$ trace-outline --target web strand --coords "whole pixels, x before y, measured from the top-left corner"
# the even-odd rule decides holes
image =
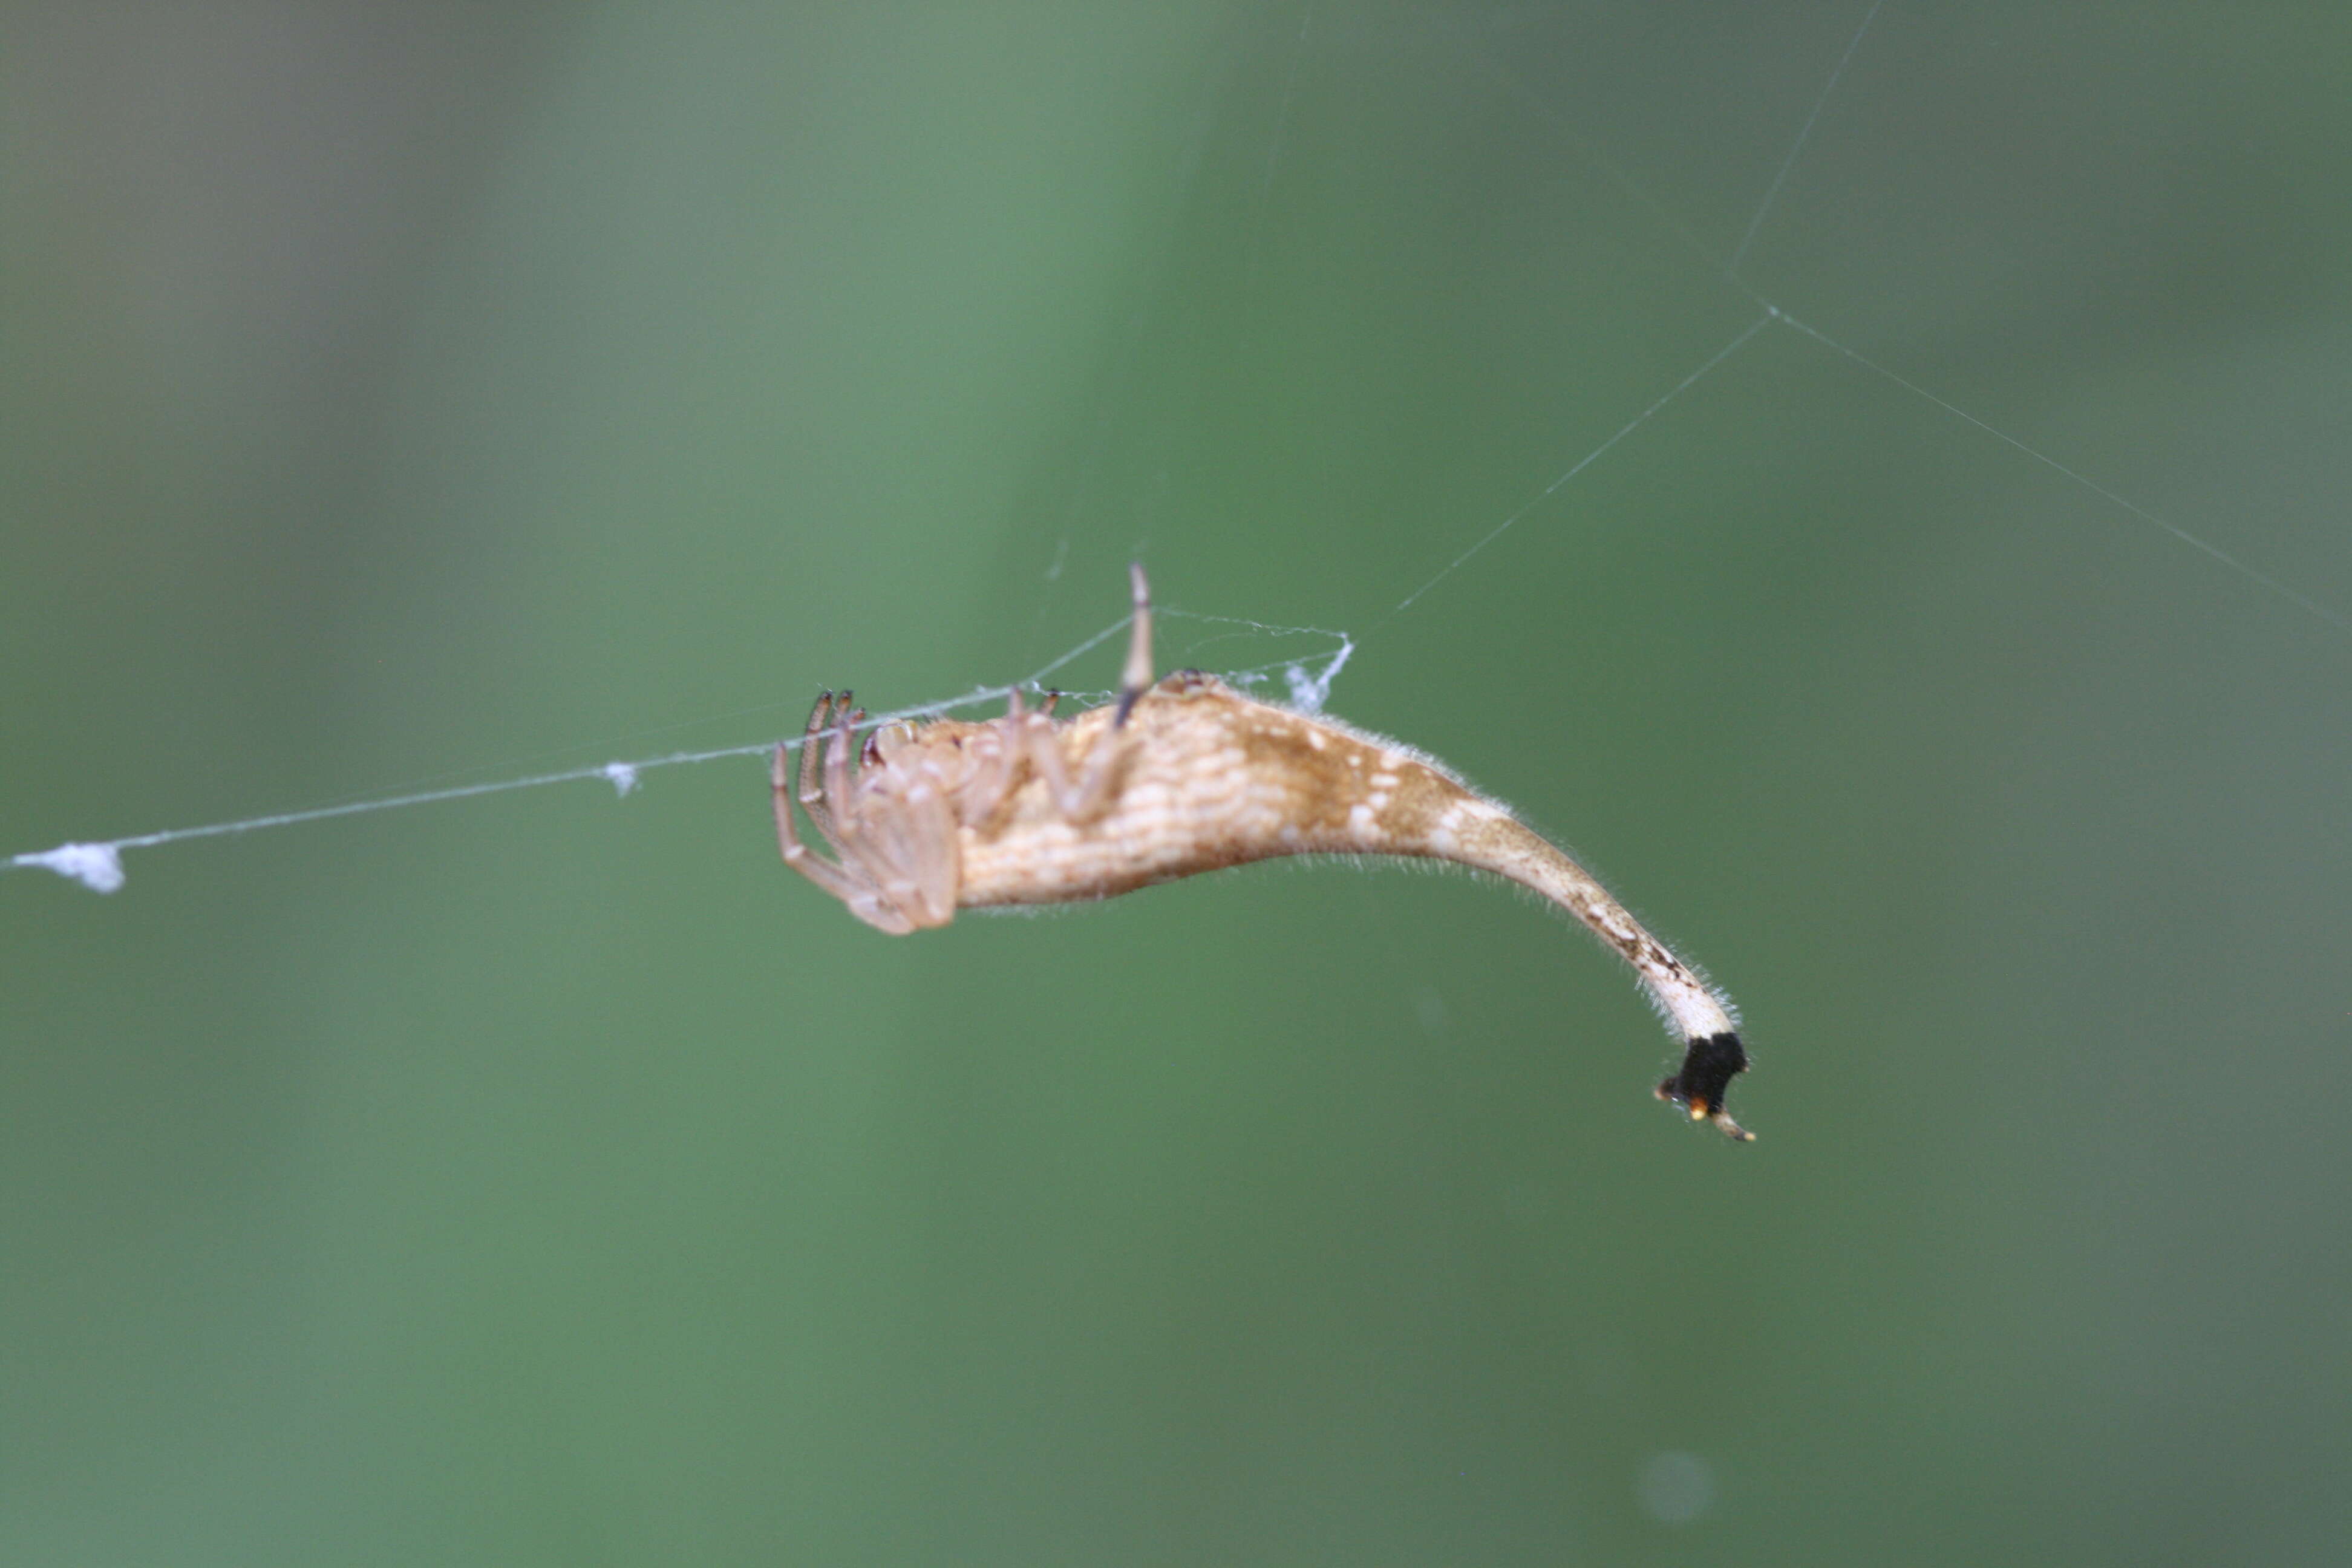
[[[1760,316],[1682,380],[1560,474],[1534,497],[1399,603],[1391,616],[1403,612],[1612,448],[1730,357],[1766,327],[1778,312],[1769,311]]]
[[[1782,186],[1798,162],[1820,116],[1885,0],[1874,0],[1837,62],[1770,184],[1766,194],[1727,263],[1727,274],[1736,278],[1742,261],[1756,238]]]
[[[1302,14],[1301,25],[1292,50],[1284,89],[1255,205],[1251,254],[1251,276],[1255,281],[1262,255],[1267,209],[1275,181],[1313,18],[1313,5],[1311,0]]]
[[[2326,606],[2078,471],[1775,307],[1769,307],[1771,316],[1846,358],[2041,463],[2111,504],[2215,561],[2234,573],[2339,629],[2352,632],[2352,618]]]

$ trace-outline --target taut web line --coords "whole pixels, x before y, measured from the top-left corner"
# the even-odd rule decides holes
[[[1696,369],[1564,471],[1530,500],[1402,601],[1391,615],[1406,609],[1633,431],[1726,361],[1767,326],[1780,313],[1768,308],[1768,313],[1758,318]]]
[[[1736,278],[1740,265],[1761,227],[1785,180],[1795,166],[1822,112],[1885,0],[1873,1],[1816,100],[1741,238],[1726,265],[1726,274]]]

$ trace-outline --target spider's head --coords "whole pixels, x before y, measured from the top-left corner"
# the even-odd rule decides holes
[[[1198,698],[1231,689],[1220,678],[1195,668],[1189,668],[1172,672],[1157,682],[1153,689],[1160,694],[1185,699]]]
[[[1685,1108],[1693,1121],[1708,1121],[1727,1136],[1742,1142],[1754,1138],[1729,1117],[1724,1104],[1730,1080],[1748,1067],[1748,1057],[1736,1033],[1727,1031],[1689,1039],[1680,1071],[1662,1082],[1656,1090],[1659,1099]]]

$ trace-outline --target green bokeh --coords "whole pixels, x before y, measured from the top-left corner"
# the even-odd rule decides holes
[[[1133,555],[1172,609],[1352,634],[1333,710],[1429,748],[1569,839],[1741,1001],[1759,1064],[1735,1097],[1753,1147],[1677,1126],[1646,1094],[1671,1049],[1627,982],[1580,932],[1472,880],[1277,866],[1053,917],[884,940],[776,866],[755,761],[660,771],[625,803],[585,784],[133,852],[110,900],[32,871],[0,878],[0,1563],[2316,1563],[2347,1536],[2347,990],[2352,327],[2352,32],[2338,7],[1886,7],[1861,44],[1742,261],[1755,290],[2032,448],[2031,453],[1775,324],[1544,500],[1538,495],[1758,316],[1723,272],[1864,6],[390,7],[21,7],[0,24],[0,852],[782,733],[821,684],[910,704],[1028,673],[1115,620]],[[1170,615],[1161,661],[1237,668],[1324,645]],[[2042,453],[2277,582],[2269,588],[2034,457]]]

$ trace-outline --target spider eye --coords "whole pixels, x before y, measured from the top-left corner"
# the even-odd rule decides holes
[[[1171,673],[1157,683],[1157,689],[1163,693],[1181,697],[1195,697],[1221,687],[1223,683],[1215,677],[1197,668],[1185,668]]]

